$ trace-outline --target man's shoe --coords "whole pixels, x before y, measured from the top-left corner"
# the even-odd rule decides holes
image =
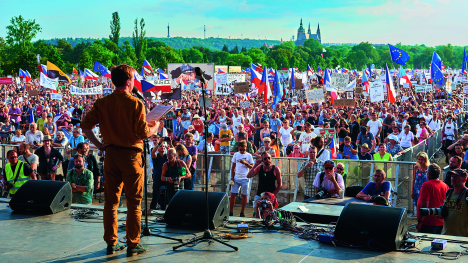
[[[145,253],[148,249],[148,245],[144,245],[138,244],[138,246],[136,247],[128,247],[127,250],[127,256],[134,256],[136,255]]]
[[[229,216],[233,216],[233,212],[231,212],[230,211]]]
[[[245,216],[244,212],[241,212],[240,215],[240,217],[245,217]]]
[[[112,246],[113,245],[108,245],[107,248],[107,255],[111,255],[115,253],[116,251],[120,251],[121,249],[121,248],[118,243],[116,245]]]

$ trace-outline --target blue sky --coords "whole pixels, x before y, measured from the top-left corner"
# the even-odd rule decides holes
[[[147,36],[158,37],[167,37],[167,23],[171,27],[171,36],[194,37],[203,37],[203,25],[207,26],[207,37],[244,38],[290,40],[292,35],[296,35],[301,16],[306,27],[310,21],[313,33],[320,22],[323,43],[358,43],[364,41],[379,43],[425,44],[429,46],[448,44],[465,46],[468,42],[468,35],[465,30],[468,18],[463,12],[468,10],[468,0],[435,0],[431,1],[415,0],[376,1],[366,0],[351,1],[339,0],[322,1],[310,0],[282,1],[271,0],[267,1],[227,0],[183,0],[93,1],[86,0],[76,1],[41,1],[23,0],[20,7],[16,1],[0,1],[0,37],[6,37],[6,27],[12,17],[21,15],[27,19],[35,19],[42,27],[42,32],[38,34],[37,38],[45,39],[67,37],[85,37],[97,38],[108,37],[110,32],[109,25],[113,11],[118,11],[121,19],[121,36],[131,36],[135,18],[145,18]]]

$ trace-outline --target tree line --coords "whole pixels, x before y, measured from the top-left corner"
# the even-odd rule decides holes
[[[36,54],[40,54],[40,63],[45,64],[50,61],[66,72],[71,73],[73,67],[81,69],[87,68],[92,69],[95,59],[107,67],[124,63],[140,69],[144,60],[148,60],[154,68],[166,68],[168,63],[213,63],[217,65],[223,65],[248,67],[253,63],[259,63],[270,68],[297,68],[301,71],[305,71],[308,64],[314,69],[321,68],[335,68],[339,67],[360,70],[370,63],[374,64],[376,68],[383,68],[387,62],[391,68],[399,66],[391,63],[389,48],[385,45],[374,45],[365,41],[355,46],[346,45],[325,47],[315,40],[311,39],[305,41],[304,46],[296,46],[293,41],[278,42],[271,48],[263,46],[263,40],[257,40],[257,47],[251,42],[214,38],[205,39],[181,38],[159,39],[147,37],[144,18],[135,19],[133,37],[120,37],[120,30],[121,26],[118,12],[114,12],[110,24],[110,33],[109,38],[101,39],[60,39],[32,41],[43,28],[33,20],[27,20],[21,16],[12,18],[7,28],[6,39],[0,38],[0,75],[18,75],[18,67],[27,70],[31,73],[33,77],[37,77],[38,73]],[[434,51],[438,53],[446,67],[461,68],[464,47],[449,44],[433,47],[422,45],[403,45],[399,42],[395,46],[404,50],[411,56],[404,68],[428,68]]]

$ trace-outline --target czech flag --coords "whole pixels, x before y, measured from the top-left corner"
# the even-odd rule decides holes
[[[259,66],[252,63],[251,64],[252,69],[254,69],[256,71],[263,71],[263,69]]]
[[[393,86],[393,81],[390,75],[390,74],[387,63],[386,64],[386,73],[385,71],[386,76],[386,80],[387,96],[388,100],[391,104],[395,103],[396,99],[396,93]]]
[[[251,82],[253,86],[254,90],[255,88],[257,89],[259,88],[261,81],[261,76],[259,76],[257,72],[253,69],[251,68],[249,69],[251,73]]]
[[[145,77],[145,68],[142,68],[141,71],[141,76],[143,80],[147,79]]]
[[[38,65],[39,71],[40,72],[41,72],[46,75],[47,75],[47,66],[42,64],[40,64]]]
[[[369,93],[369,80],[367,74],[363,73],[362,78],[362,84],[366,87],[366,91],[368,95]]]
[[[85,67],[83,76],[85,81],[90,79],[93,80],[98,80],[98,78],[99,76],[90,70],[86,68]]]
[[[94,68],[93,70],[98,72],[101,73],[102,76],[109,78],[111,78],[111,72],[104,66],[97,61],[96,60],[94,64]]]
[[[398,73],[398,78],[404,82],[409,83],[409,87],[412,87],[412,84],[410,80],[403,69],[400,66]]]
[[[84,73],[79,69],[80,75],[80,77],[83,81],[84,79]]]
[[[347,73],[350,71],[348,69],[344,68],[343,67],[341,71],[343,72],[341,73]]]
[[[19,77],[22,77],[27,84],[30,80],[31,82],[31,77],[28,71],[26,70],[23,71],[20,67],[19,72]]]
[[[151,72],[153,72],[153,70],[151,66],[147,60],[145,59],[142,66],[145,70],[146,72],[146,69],[150,71]]]
[[[142,80],[141,82],[142,92],[151,92],[149,91],[157,92],[162,91],[160,92],[169,93],[171,92],[171,81],[168,79],[164,79],[166,80],[155,80],[151,81],[147,80]]]
[[[142,86],[141,82],[143,81],[143,77],[141,77],[135,70],[134,75],[134,86],[137,87],[140,92],[144,92],[142,90]]]
[[[263,71],[262,79],[259,86],[258,93],[259,94],[264,93],[264,103],[266,104],[268,103],[268,99],[271,97],[272,93],[270,89],[268,78],[266,64],[265,67]]]
[[[333,137],[329,146],[331,152],[332,158],[333,159],[337,159],[337,154],[335,146],[335,140]]]
[[[166,73],[164,71],[158,68],[156,71],[156,72],[161,73]]]
[[[308,72],[313,73],[313,68],[310,67],[308,63],[307,66],[307,72],[310,73]]]
[[[274,76],[275,76],[275,72],[271,67],[268,72],[268,73],[273,75]]]
[[[218,72],[216,73],[220,74],[227,73],[224,71],[220,68],[218,68]]]
[[[159,79],[168,79],[168,74],[163,73],[159,73]]]

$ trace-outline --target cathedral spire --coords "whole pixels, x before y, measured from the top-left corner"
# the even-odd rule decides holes
[[[308,32],[308,34],[311,34],[310,23],[309,21]]]

